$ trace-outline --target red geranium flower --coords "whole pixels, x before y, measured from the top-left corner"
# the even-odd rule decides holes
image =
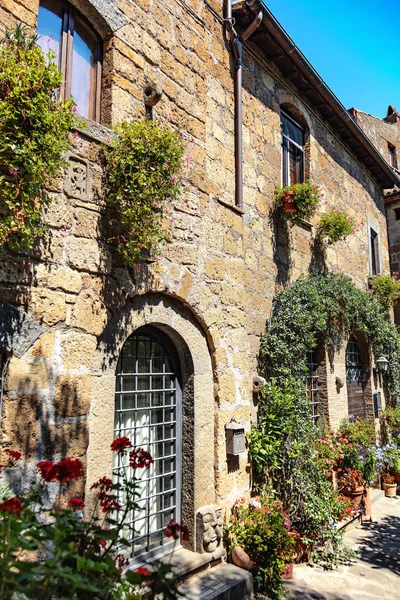
[[[173,537],[176,541],[179,537],[179,533],[181,532],[183,541],[190,541],[189,531],[188,527],[184,523],[179,524],[175,522],[174,518],[171,518],[165,529],[164,534],[165,537]]]
[[[128,437],[124,436],[116,439],[112,442],[111,446],[111,450],[120,453],[124,452],[127,448],[131,448],[133,447],[131,442]]]
[[[141,575],[145,577],[151,576],[152,574],[151,572],[144,567],[139,567],[136,572]]]
[[[81,499],[74,497],[68,501],[68,507],[69,507],[73,510],[82,510],[85,506],[84,501]]]
[[[99,488],[104,491],[111,490],[113,484],[112,480],[104,476],[103,477],[93,484],[92,485],[90,489],[95,489]]]
[[[83,472],[83,468],[82,463],[79,459],[65,458],[55,465],[57,469],[57,480],[63,483],[71,480],[78,479],[82,476]]]
[[[20,459],[22,455],[21,452],[17,451],[10,449],[12,450],[7,450],[6,453],[12,458],[16,460],[18,460]]]
[[[42,477],[46,482],[59,481],[61,484],[71,480],[81,478],[83,470],[82,463],[79,459],[66,458],[54,464],[50,461],[43,461],[36,464],[38,470],[39,470]]]
[[[50,461],[42,461],[36,464],[36,466],[42,477],[46,482],[56,481],[57,476],[57,472],[55,468],[55,465]]]
[[[129,466],[134,469],[139,468],[149,468],[150,464],[154,463],[154,460],[149,452],[146,451],[141,448],[137,448],[129,453],[130,460],[129,461]]]
[[[17,517],[19,517],[21,513],[22,509],[22,504],[19,498],[15,497],[6,500],[1,503],[0,504],[0,511],[4,513],[11,513],[16,514]]]
[[[110,513],[114,511],[119,511],[122,507],[120,503],[114,498],[104,495],[103,494],[101,498],[99,492],[98,496],[100,499],[100,505],[102,509],[102,513],[103,512],[107,514]]]

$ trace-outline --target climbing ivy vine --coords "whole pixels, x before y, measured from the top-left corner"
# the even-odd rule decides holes
[[[391,323],[387,311],[371,294],[356,287],[352,279],[342,274],[333,274],[325,275],[313,274],[299,279],[290,287],[279,292],[274,303],[271,317],[266,332],[261,342],[261,352],[267,377],[282,378],[294,377],[298,379],[304,377],[306,370],[304,362],[307,352],[316,347],[318,342],[323,342],[330,356],[341,347],[344,341],[354,330],[365,335],[376,358],[383,355],[389,360],[389,368],[385,381],[390,403],[394,405],[400,400],[400,336],[395,325]]]

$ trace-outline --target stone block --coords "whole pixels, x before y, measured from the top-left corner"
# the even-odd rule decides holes
[[[86,422],[78,423],[70,423],[51,425],[47,425],[43,441],[44,447],[44,452],[47,459],[51,459],[59,455],[64,458],[67,457],[83,459],[86,455],[88,444],[88,431]]]
[[[28,356],[44,358],[50,358],[54,351],[55,335],[55,331],[49,331],[51,332],[44,333],[30,348],[27,353]]]
[[[88,375],[79,375],[63,374],[56,379],[55,386],[54,405],[56,418],[61,418],[82,416],[88,414],[90,409],[91,395],[91,377]]]
[[[89,369],[92,365],[97,344],[95,336],[71,331],[62,336],[61,343],[61,354],[63,362],[65,368],[70,369]]]
[[[107,311],[103,303],[96,293],[91,290],[83,290],[79,295],[74,308],[71,321],[72,325],[95,335],[99,335],[104,329],[107,319]]]
[[[15,356],[11,356],[8,363],[4,385],[5,391],[18,391],[22,393],[30,392],[34,390],[47,388],[49,384],[50,370],[49,364],[45,361],[40,361],[30,362],[20,359]]]
[[[33,288],[31,294],[32,311],[37,318],[49,325],[53,325],[65,319],[66,306],[64,293],[49,290],[45,288]]]
[[[41,263],[36,266],[35,273],[36,281],[39,286],[48,287],[54,289],[61,289],[66,292],[74,293],[78,293],[82,286],[82,277],[80,273],[69,268],[60,266],[48,265]]]
[[[39,445],[41,428],[40,429],[41,401],[37,394],[29,394],[24,393],[11,397],[6,394],[3,399],[2,412],[2,421],[0,434],[1,446],[5,449],[12,449],[22,452],[24,461],[37,458],[37,450]]]
[[[95,241],[96,240],[81,238],[74,238],[69,245],[67,252],[70,266],[79,270],[87,271],[97,273],[108,272],[111,265],[111,257],[106,247],[102,244]]]

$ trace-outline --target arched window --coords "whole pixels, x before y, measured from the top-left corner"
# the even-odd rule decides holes
[[[348,414],[357,417],[366,417],[365,410],[364,392],[363,379],[363,364],[361,354],[357,340],[351,335],[346,348],[346,356],[345,360],[346,366],[346,376],[348,400]]]
[[[305,133],[303,127],[285,110],[281,109],[281,123],[282,145],[282,183],[284,186],[302,182],[304,181],[304,170],[305,158],[304,160]]]
[[[56,55],[56,61],[63,75],[64,86],[60,93],[62,99],[72,96],[76,102],[79,114],[94,120],[100,120],[101,59],[102,46],[100,38],[93,30],[85,18],[68,3],[55,0],[42,0],[39,7],[38,24],[37,32],[39,37],[38,44],[46,52],[51,49]]]
[[[165,527],[172,517],[179,523],[181,516],[181,383],[179,361],[174,347],[167,336],[154,327],[144,327],[137,330],[124,344],[118,363],[116,377],[115,408],[115,437],[127,436],[135,447],[140,447],[151,453],[154,462],[149,469],[139,469],[134,473],[139,479],[139,491],[138,508],[128,515],[129,528],[124,532],[124,536],[132,543],[132,556],[135,560],[158,556],[170,551],[171,541],[163,535]],[[117,454],[114,466],[114,476],[117,481],[121,469],[129,469],[126,459]]]

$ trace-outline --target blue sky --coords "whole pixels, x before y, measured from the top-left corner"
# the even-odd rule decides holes
[[[276,0],[264,0],[264,3],[274,15],[309,61],[346,108],[354,107],[382,118],[386,115],[388,105],[392,103],[400,112],[400,30],[399,26],[400,0]]]

